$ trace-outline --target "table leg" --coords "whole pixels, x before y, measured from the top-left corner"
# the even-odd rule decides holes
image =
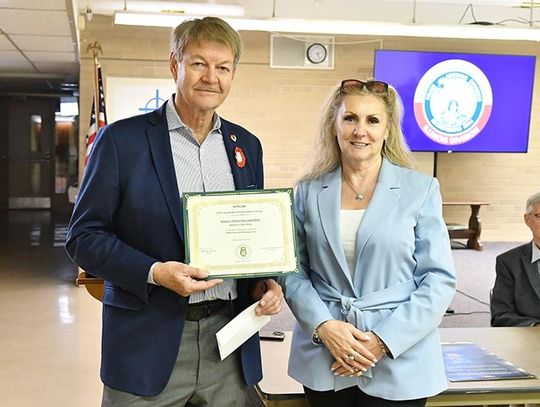
[[[467,248],[474,249],[481,252],[483,248],[479,240],[481,232],[481,221],[479,215],[480,205],[471,205],[471,215],[469,219],[469,223],[468,226],[470,230],[474,231],[474,235],[469,238],[467,242]]]

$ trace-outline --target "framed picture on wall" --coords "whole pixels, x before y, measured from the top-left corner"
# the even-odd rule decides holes
[[[119,77],[110,76],[106,78],[106,100],[108,123],[112,123],[117,120],[150,112],[160,107],[166,101],[170,98],[171,94],[175,92],[176,87],[173,78],[153,78]]]

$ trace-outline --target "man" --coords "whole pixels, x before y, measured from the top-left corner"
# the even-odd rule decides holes
[[[527,200],[524,218],[526,224],[530,229],[533,235],[532,242],[512,249],[498,256],[496,260],[496,279],[491,300],[491,326],[534,326],[540,324],[540,192],[533,195]]]
[[[208,271],[185,265],[182,207],[182,192],[258,189],[263,187],[262,149],[259,140],[245,129],[219,117],[215,112],[228,95],[241,52],[240,35],[221,19],[208,17],[182,23],[171,34],[170,68],[177,85],[177,92],[159,109],[151,113],[119,121],[104,128],[96,143],[89,162],[70,224],[66,248],[71,258],[89,273],[104,279],[101,378],[105,385],[102,405],[179,405],[244,406],[247,385],[253,385],[261,379],[260,348],[257,334],[245,342],[237,352],[220,361],[214,334],[232,318],[231,305],[237,313],[259,299],[256,314],[278,314],[282,300],[281,287],[273,280],[205,280]]]

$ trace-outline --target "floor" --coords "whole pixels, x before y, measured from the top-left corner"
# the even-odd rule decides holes
[[[99,376],[101,326],[101,304],[87,293],[86,288],[75,286],[77,267],[71,263],[63,248],[70,212],[29,211],[0,211],[0,338],[0,407],[89,407],[100,406],[102,386]],[[259,407],[264,406],[253,389],[249,390],[246,407]]]
[[[0,350],[0,406],[19,407],[35,406],[44,407],[73,407],[99,406],[102,386],[99,377],[101,315],[101,304],[87,293],[86,288],[74,286],[77,269],[69,260],[63,247],[69,213],[52,213],[48,211],[0,211]],[[484,252],[469,250],[453,250],[460,290],[452,303],[455,314],[447,314],[440,326],[489,326],[489,289],[493,286],[495,256],[518,243],[493,243],[485,243]],[[287,306],[265,329],[272,330],[291,330],[295,321]],[[261,407],[262,403],[252,390],[247,403],[248,407]]]
[[[76,268],[68,259],[63,247],[69,213],[52,213],[48,211],[0,211],[0,324],[1,328],[0,341],[0,405],[14,407],[41,406],[96,406],[100,405],[101,385],[99,378],[99,368],[101,307],[99,302],[88,295],[85,288],[75,286]]]

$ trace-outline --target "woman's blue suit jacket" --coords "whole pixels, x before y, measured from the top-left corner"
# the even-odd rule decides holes
[[[150,266],[157,261],[183,261],[185,257],[182,207],[173,162],[164,104],[161,108],[151,113],[116,122],[106,127],[99,135],[87,167],[69,227],[66,248],[72,260],[89,273],[104,279],[101,379],[109,387],[135,394],[151,397],[161,392],[169,380],[180,346],[188,299],[162,287],[146,284]],[[222,119],[221,129],[235,184],[237,190],[263,188],[262,148],[258,139],[242,127]],[[240,356],[245,382],[251,386],[262,379],[258,334],[241,346]],[[239,305],[242,310],[252,302],[248,294],[250,281],[238,280]],[[243,169],[236,164],[234,149],[239,146],[247,159]]]
[[[386,399],[397,400],[422,398],[439,393],[447,387],[437,327],[455,292],[456,282],[448,234],[442,216],[442,208],[438,182],[434,178],[394,165],[384,158],[375,191],[358,230],[356,240],[357,261],[354,281],[350,276],[340,236],[341,168],[329,173],[314,181],[301,183],[297,189],[296,206],[302,272],[283,279],[287,302],[299,322],[294,331],[288,374],[311,389],[320,390],[340,389],[356,385],[366,393]],[[393,357],[384,357],[371,369],[358,378],[335,377],[329,369],[334,359],[324,345],[312,343],[312,332],[321,323],[329,319],[346,320],[364,332],[372,330],[386,343]]]

